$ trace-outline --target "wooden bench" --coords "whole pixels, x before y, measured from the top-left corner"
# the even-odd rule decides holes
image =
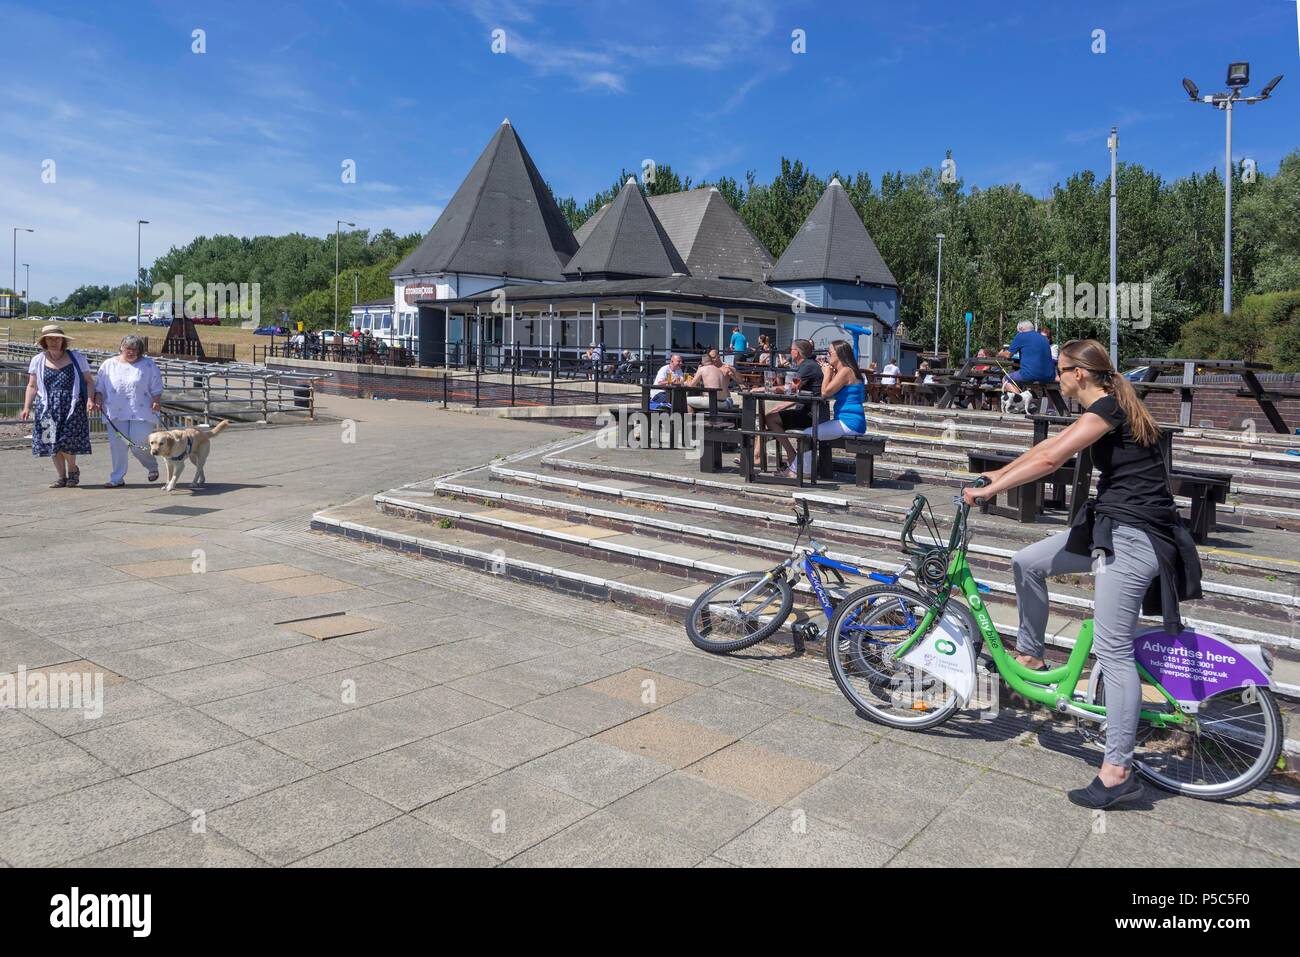
[[[822,443],[826,460],[832,459],[829,449],[838,448],[845,449],[854,459],[855,484],[860,487],[870,487],[874,480],[874,457],[885,453],[886,441],[884,437],[864,435],[862,436],[847,436]]]
[[[705,473],[717,473],[723,469],[723,457],[725,452],[740,449],[742,445],[741,414],[738,410],[721,410],[712,414],[701,413],[704,417],[701,440],[702,452],[700,459],[700,472]]]
[[[1190,521],[1192,537],[1199,544],[1204,544],[1216,523],[1217,505],[1225,503],[1231,486],[1231,474],[1210,472],[1180,468],[1171,470],[1172,489],[1174,494],[1191,499],[1191,512]]]
[[[1036,481],[1007,491],[1007,505],[1016,510],[1016,518],[1020,523],[1035,523],[1041,506],[1049,504],[1055,507],[1064,507],[1064,488],[1075,479],[1078,461],[1075,456],[1054,473]],[[1018,454],[994,451],[968,452],[968,470],[975,475],[1003,467],[1018,457]],[[1043,486],[1049,482],[1053,484],[1054,494],[1051,499],[1044,501]],[[987,499],[980,511],[987,513],[989,505],[996,505],[996,495]]]

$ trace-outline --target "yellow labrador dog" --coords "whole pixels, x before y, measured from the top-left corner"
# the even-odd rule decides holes
[[[210,451],[210,438],[224,430],[230,422],[223,420],[210,429],[194,427],[157,431],[150,434],[148,438],[149,449],[152,454],[165,459],[167,478],[162,491],[171,492],[183,471],[187,459],[194,464],[197,471],[190,487],[205,485],[204,467]]]

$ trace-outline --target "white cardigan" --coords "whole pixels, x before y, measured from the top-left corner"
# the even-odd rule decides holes
[[[68,349],[67,353],[72,362],[75,372],[73,379],[72,400],[64,419],[70,417],[79,402],[83,377],[89,373],[89,366],[84,356],[74,350]],[[43,408],[48,408],[45,380],[45,354],[43,350],[34,355],[29,364],[28,373],[35,376],[39,398]]]

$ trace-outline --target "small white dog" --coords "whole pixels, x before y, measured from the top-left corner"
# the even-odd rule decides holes
[[[1001,397],[1002,410],[1004,414],[1030,414],[1034,406],[1034,400],[1032,394],[1026,390],[1019,393],[1004,392]]]

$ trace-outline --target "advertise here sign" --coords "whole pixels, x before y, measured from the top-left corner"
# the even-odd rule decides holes
[[[1218,638],[1189,631],[1176,635],[1160,632],[1148,632],[1134,638],[1136,660],[1154,676],[1173,698],[1185,701],[1203,700],[1222,692],[1250,685],[1267,687],[1270,679],[1236,647]]]

